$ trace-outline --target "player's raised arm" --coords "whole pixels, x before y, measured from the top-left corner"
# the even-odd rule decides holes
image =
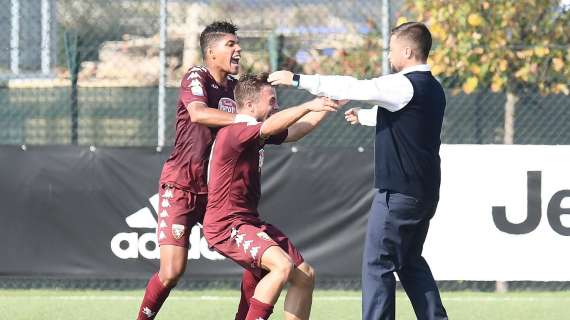
[[[301,118],[289,127],[287,137],[284,142],[294,142],[299,140],[315,129],[327,116],[328,112],[310,112]],[[337,101],[331,100],[327,98],[317,98],[312,102],[317,103],[329,103],[337,108],[345,104],[348,101]]]
[[[324,117],[324,112],[329,111],[336,112],[340,105],[339,103],[327,98],[317,98],[298,106],[289,108],[276,113],[264,121],[260,129],[261,136],[265,138],[279,133],[291,127],[295,124],[302,118],[310,113],[323,113],[320,117]],[[316,119],[313,122],[318,120],[319,116],[315,116]],[[286,141],[296,141],[287,139]],[[296,129],[293,131],[302,130],[300,129]],[[303,126],[307,127],[308,123]],[[308,118],[314,118],[312,116]],[[289,132],[288,139],[290,134]]]
[[[336,99],[343,99],[372,102],[390,111],[397,111],[403,108],[411,99],[413,95],[413,88],[411,83],[406,77],[399,73],[379,77],[365,80],[360,80],[350,76],[342,76],[332,75],[330,76],[294,74],[289,71],[282,70],[271,73],[268,80],[272,85],[285,85],[307,90],[315,95],[326,96]]]
[[[187,73],[181,81],[180,92],[180,102],[184,105],[190,116],[191,122],[213,127],[219,127],[228,125],[234,122],[236,118],[235,114],[230,112],[226,112],[218,109],[218,106],[208,106],[208,103],[217,102],[221,99],[217,97],[222,89],[214,90],[208,90],[214,84],[219,87],[213,78],[205,68],[201,67],[193,67]],[[230,82],[225,84],[230,87]]]

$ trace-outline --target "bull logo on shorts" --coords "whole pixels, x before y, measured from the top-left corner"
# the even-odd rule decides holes
[[[171,230],[172,228],[172,234],[174,238],[178,240],[179,239],[184,235],[185,231],[185,226],[183,225],[177,224],[173,224]]]

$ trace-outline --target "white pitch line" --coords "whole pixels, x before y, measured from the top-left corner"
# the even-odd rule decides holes
[[[23,300],[52,300],[75,301],[115,301],[119,300],[126,301],[138,301],[142,299],[142,296],[102,296],[94,295],[72,296],[43,296],[39,295],[27,296],[20,296],[0,295],[0,299]],[[442,301],[471,302],[505,302],[509,301],[516,302],[530,302],[553,301],[570,301],[570,297],[484,297],[462,296],[456,297],[443,297]],[[172,296],[167,299],[169,300],[192,301],[237,301],[239,297],[221,296]],[[355,296],[322,296],[324,297],[315,296],[312,300],[321,301],[360,301],[362,298]],[[397,297],[397,301],[407,299],[406,297]]]

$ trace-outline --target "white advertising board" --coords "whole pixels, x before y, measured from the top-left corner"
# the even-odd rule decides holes
[[[424,254],[437,280],[503,280],[570,281],[570,146],[504,145],[442,145],[440,154],[442,161],[442,183],[438,209],[432,221],[424,249]]]

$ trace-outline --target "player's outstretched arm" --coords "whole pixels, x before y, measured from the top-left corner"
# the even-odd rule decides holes
[[[192,122],[197,123],[211,127],[221,127],[226,126],[235,122],[240,120],[236,118],[236,114],[231,113],[208,107],[205,103],[201,102],[191,102],[187,107]]]
[[[289,108],[271,115],[267,120],[265,120],[262,125],[260,131],[262,138],[266,138],[270,136],[275,135],[285,130],[290,127],[303,117],[309,113],[312,112],[324,113],[326,111],[331,111],[335,112],[340,107],[339,103],[327,98],[317,98],[298,106]]]
[[[289,128],[287,137],[284,142],[294,142],[299,140],[308,134],[312,131],[325,119],[329,112],[310,112],[304,116],[296,122]],[[346,101],[337,101],[331,100],[331,102],[337,104],[339,108],[348,102]]]

